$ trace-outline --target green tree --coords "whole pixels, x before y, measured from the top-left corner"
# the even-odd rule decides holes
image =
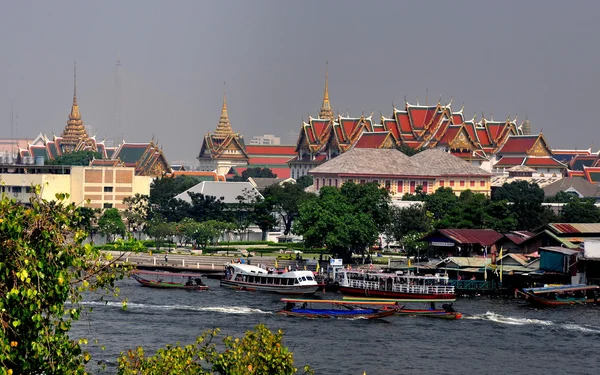
[[[354,206],[355,211],[364,213],[371,217],[379,231],[383,233],[390,220],[391,208],[391,199],[388,191],[375,183],[358,184],[352,183],[344,183],[341,188],[341,194],[347,199],[348,203]]]
[[[124,198],[123,201],[127,208],[122,212],[127,222],[127,228],[129,232],[141,234],[143,227],[149,216],[149,196],[137,193],[133,196]]]
[[[394,239],[404,245],[403,241],[408,235],[428,232],[433,229],[432,222],[432,217],[433,215],[417,204],[415,204],[402,208],[394,206],[392,209],[391,220],[388,231]]]
[[[245,169],[240,176],[236,176],[231,180],[238,182],[248,181],[248,178],[252,177],[255,178],[277,178],[277,175],[272,172],[269,168],[253,167]]]
[[[122,277],[126,268],[117,268],[110,257],[104,257],[94,246],[82,244],[88,234],[84,231],[86,218],[81,216],[82,211],[73,204],[68,204],[68,194],[58,194],[55,201],[50,202],[33,197],[29,207],[4,197],[0,203],[0,374],[85,374],[85,365],[90,359],[90,355],[85,349],[86,339],[76,341],[69,338],[69,331],[73,322],[79,319],[82,309],[81,301],[83,293],[110,288],[115,294],[114,281]]]
[[[407,145],[405,143],[399,144],[401,145],[396,146],[396,149],[401,152],[408,156],[412,156],[422,151],[423,149],[421,148],[417,149]]]
[[[497,201],[504,200],[511,203],[509,206],[511,211],[518,222],[518,229],[523,230],[533,230],[547,224],[547,218],[551,216],[548,209],[542,206],[544,199],[544,191],[537,184],[526,181],[515,181],[510,183],[505,183],[502,187],[492,191],[492,200]]]
[[[157,216],[150,221],[146,225],[144,230],[147,235],[155,241],[156,249],[158,250],[161,244],[169,237],[176,234],[176,224],[165,221]]]
[[[436,190],[433,194],[426,195],[424,198],[424,208],[428,211],[432,213],[435,221],[443,219],[448,213],[454,209],[458,202],[458,197],[454,193],[452,189],[448,187],[441,187]]]
[[[305,192],[301,185],[288,182],[282,185],[275,184],[268,187],[263,191],[263,197],[273,205],[273,209],[278,215],[284,227],[283,231],[286,236],[290,234],[294,220],[299,216],[299,207],[302,202],[315,198],[315,194]]]
[[[317,198],[305,202],[300,205],[300,214],[294,225],[294,232],[303,236],[305,245],[309,247],[327,247],[333,253],[343,257],[346,261],[350,261],[352,253],[364,254],[365,249],[374,244],[378,237],[379,232],[375,221],[369,213],[362,211],[362,206],[352,204],[352,200],[342,194],[342,190],[332,187],[323,187]]]
[[[303,188],[304,189],[308,187],[313,185],[314,182],[312,177],[308,175],[304,175],[296,179],[296,184]]]
[[[170,345],[157,351],[153,356],[147,357],[143,349],[139,347],[126,353],[122,353],[118,360],[118,375],[152,374],[171,375],[209,375],[213,374],[230,375],[290,375],[299,371],[294,366],[293,353],[283,345],[283,334],[281,330],[273,333],[263,325],[258,325],[251,331],[247,331],[242,339],[227,336],[223,340],[224,351],[220,352],[214,342],[220,330],[208,331],[198,338],[195,343],[186,346]],[[304,368],[304,374],[313,374],[312,370],[308,366]]]
[[[92,160],[97,159],[102,159],[103,157],[101,153],[92,151],[73,151],[59,156],[52,160],[48,160],[45,162],[49,165],[56,165],[79,166],[88,166]]]
[[[562,208],[560,215],[560,220],[565,223],[596,223],[600,222],[600,209],[596,206],[594,201],[590,199],[582,199],[576,198],[572,201],[565,204]]]
[[[98,221],[99,232],[106,236],[108,243],[114,242],[117,236],[124,237],[126,232],[126,228],[122,218],[117,208],[109,208],[111,209],[106,209]]]
[[[572,201],[579,197],[575,194],[562,191],[560,191],[553,197],[549,197],[545,198],[545,202],[554,203],[567,203]]]
[[[181,193],[198,184],[199,182],[197,178],[185,175],[174,177],[163,177],[155,179],[151,184],[150,189],[149,204],[152,209],[157,209],[159,212],[167,208],[168,205],[172,198]],[[177,220],[169,220],[172,221],[179,221]]]

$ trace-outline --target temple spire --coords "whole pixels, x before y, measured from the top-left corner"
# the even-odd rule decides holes
[[[333,111],[332,111],[329,99],[328,86],[328,62],[326,62],[325,86],[324,92],[324,96],[321,108],[319,114],[319,118],[323,119],[327,119],[329,120],[333,119]]]
[[[76,64],[74,61],[74,68],[73,72],[74,76],[74,88],[72,108],[65,129],[63,130],[61,144],[63,151],[68,152],[73,150],[78,146],[80,142],[89,138],[86,130],[83,124],[78,106],[76,90]]]
[[[213,137],[220,138],[225,138],[229,135],[233,133],[230,123],[227,110],[226,97],[226,93],[224,90],[222,109],[219,121],[215,132]]]

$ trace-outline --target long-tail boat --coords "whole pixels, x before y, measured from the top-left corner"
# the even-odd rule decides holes
[[[532,304],[544,306],[555,306],[580,304],[599,303],[600,299],[599,296],[600,286],[595,285],[576,284],[558,285],[530,288],[526,288],[515,291]]]
[[[203,283],[200,274],[184,273],[177,273],[153,271],[146,271],[136,270],[131,273],[132,277],[143,286],[154,288],[171,289],[200,290],[206,290],[210,288]]]
[[[361,305],[367,305],[363,303],[349,303],[345,301],[337,300],[322,300],[300,299],[287,299],[285,298],[280,300],[285,303],[285,307],[276,313],[283,315],[310,318],[326,318],[349,319],[378,319],[394,315],[397,309],[379,309]],[[324,308],[314,307],[315,304],[317,306],[326,305],[330,306],[330,308]],[[301,306],[297,307],[298,303]]]
[[[374,306],[384,306],[384,308],[392,308],[396,309],[396,315],[405,316],[418,316],[430,318],[445,319],[454,320],[462,318],[462,313],[455,311],[453,307],[453,303],[448,303],[455,300],[438,299],[434,300],[430,299],[379,299],[367,298],[343,297],[343,300],[349,303],[357,303],[370,304]],[[428,304],[430,308],[424,308],[420,309],[407,307],[406,304],[412,304],[418,302],[422,302]],[[436,308],[435,302],[443,302],[441,309]],[[401,307],[400,303],[404,303]]]

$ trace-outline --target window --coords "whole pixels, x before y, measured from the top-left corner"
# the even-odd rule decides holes
[[[22,191],[22,187],[18,186],[13,186],[12,188],[12,192],[15,193],[21,193]]]
[[[403,181],[398,180],[400,181],[397,182],[398,186],[398,190],[397,188],[398,193],[403,193],[404,188],[403,185]]]
[[[469,182],[470,186],[471,187],[475,187],[475,181],[472,180]]]
[[[108,209],[113,208],[113,204],[111,203],[104,203],[103,206],[104,209]]]
[[[113,187],[111,186],[105,186],[104,189],[105,194],[107,192],[113,192]]]
[[[480,180],[480,187],[485,187],[486,185],[486,184],[485,180]]]
[[[460,182],[460,187],[464,187],[465,186],[465,182],[466,181],[462,180]]]
[[[442,187],[444,187],[445,181],[444,180],[440,180],[439,182],[439,186]]]
[[[422,181],[422,190],[424,193],[428,193],[428,181]]]
[[[416,181],[410,181],[410,189],[409,187],[410,194],[413,194],[415,191],[416,185]]]
[[[332,186],[332,179],[330,179],[332,178],[328,179],[328,186]]]
[[[360,184],[365,184],[366,182],[366,180],[362,179],[364,180],[360,180]]]
[[[372,182],[378,185],[379,183],[379,181],[377,180],[373,180]]]
[[[315,179],[316,189],[317,190],[319,190],[319,179]]]
[[[456,186],[455,185],[455,181],[454,180],[450,180],[449,182],[449,186],[452,187]]]
[[[335,186],[337,189],[338,185],[338,180],[336,177],[335,182]]]

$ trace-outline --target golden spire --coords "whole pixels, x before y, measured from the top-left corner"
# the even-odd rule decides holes
[[[328,62],[326,62],[325,86],[323,102],[319,113],[319,118],[323,119],[327,119],[329,120],[333,119],[333,111],[332,111],[329,99],[328,86]]]
[[[226,98],[226,94],[224,91],[223,98],[223,102],[222,109],[219,121],[215,132],[213,136],[216,138],[226,138],[228,135],[233,134],[233,131],[230,124],[227,109]]]
[[[74,61],[74,90],[73,101],[70,115],[65,128],[63,131],[61,144],[63,147],[64,151],[71,151],[83,140],[89,138],[82,121],[77,101],[76,90],[76,64]]]

